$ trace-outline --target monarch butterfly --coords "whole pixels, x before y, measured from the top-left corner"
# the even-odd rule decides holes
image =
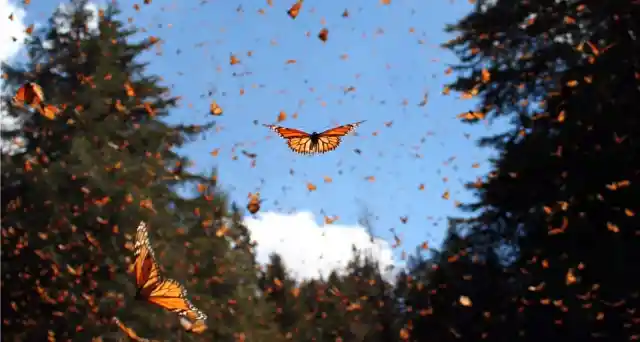
[[[131,340],[141,342],[152,342],[148,339],[144,338],[138,336],[136,332],[132,329],[128,327],[123,323],[116,317],[114,316],[113,318],[113,322],[128,336]]]
[[[37,83],[29,82],[20,87],[13,98],[14,102],[19,105],[23,105],[36,106],[40,105],[45,99],[44,93],[42,89]]]
[[[354,123],[340,126],[324,131],[320,133],[314,132],[310,134],[300,130],[272,125],[264,125],[279,134],[282,138],[286,139],[289,147],[292,151],[302,154],[319,154],[328,152],[336,149],[341,142],[341,137],[353,131],[365,120]]]
[[[328,29],[324,28],[319,32],[318,37],[321,41],[326,42],[328,39],[328,33],[329,33]]]
[[[301,5],[302,7],[303,0],[298,0],[287,12],[289,16],[293,19],[296,19],[301,9]]]
[[[215,116],[219,116],[223,114],[223,112],[222,108],[218,105],[216,101],[214,99],[210,105],[210,114]]]
[[[56,106],[52,105],[39,105],[37,108],[38,112],[50,120],[53,120],[60,111]]]
[[[458,115],[457,118],[458,118],[469,121],[481,120],[485,118],[485,114],[486,113],[469,111]]]
[[[262,201],[260,198],[260,196],[259,192],[258,192],[254,194],[250,193],[249,196],[249,202],[247,205],[247,210],[252,214],[256,214],[260,209],[260,205]]]
[[[178,315],[187,317],[192,320],[204,320],[208,317],[188,300],[186,289],[176,280],[164,278],[160,272],[160,268],[157,262],[149,240],[146,222],[140,222],[137,230],[134,251],[136,258],[134,265],[134,270],[137,288],[136,295],[136,299],[141,299],[157,305],[171,312],[177,313]]]
[[[205,322],[206,321],[201,320],[197,320],[194,322],[192,322],[187,319],[183,317],[180,317],[180,323],[184,329],[188,332],[200,334],[205,331],[208,327]]]

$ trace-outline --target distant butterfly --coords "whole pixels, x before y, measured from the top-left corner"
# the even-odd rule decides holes
[[[249,201],[247,205],[247,209],[251,214],[255,214],[260,210],[260,206],[262,201],[264,201],[260,199],[260,194],[261,193],[257,192],[254,194],[250,193],[249,196]]]
[[[136,295],[136,299],[141,299],[157,305],[167,310],[188,318],[193,321],[200,320],[206,320],[207,316],[193,305],[188,299],[186,289],[176,280],[164,278],[161,274],[160,267],[157,262],[148,237],[147,226],[144,222],[141,222],[137,229],[134,249],[136,258],[134,265],[134,270],[137,288]]]
[[[321,41],[326,42],[328,40],[328,36],[329,32],[328,29],[324,28],[319,32],[318,37]]]
[[[13,101],[18,105],[26,105],[34,107],[40,106],[45,100],[44,93],[42,89],[37,83],[29,82],[20,87],[13,98]]]
[[[293,19],[296,19],[300,11],[302,6],[303,0],[298,0],[287,12],[289,16]]]
[[[365,120],[354,123],[340,126],[318,133],[314,132],[310,134],[300,130],[272,125],[264,125],[279,134],[282,138],[286,139],[289,147],[292,151],[302,154],[320,154],[335,150],[341,142],[341,138],[351,132],[362,123],[366,121]]]
[[[131,340],[141,342],[151,342],[150,340],[145,338],[139,337],[135,331],[127,326],[123,323],[116,317],[113,317],[113,321]]]
[[[210,105],[210,114],[215,116],[219,116],[223,114],[223,112],[222,108],[218,105],[216,101],[214,99]]]
[[[189,320],[183,317],[180,317],[180,323],[185,330],[186,331],[192,333],[200,334],[204,332],[208,327],[205,322],[206,321],[201,320],[197,320],[194,322],[189,321]]]
[[[53,105],[39,105],[37,108],[38,112],[42,115],[51,120],[55,119],[56,115],[60,112],[60,109]]]

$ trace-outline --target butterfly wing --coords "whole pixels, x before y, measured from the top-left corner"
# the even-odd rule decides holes
[[[178,314],[196,319],[204,320],[208,317],[188,300],[186,289],[178,282],[172,279],[164,279],[160,272],[160,268],[157,262],[149,240],[146,222],[141,222],[137,229],[135,247],[134,245],[136,260],[134,266],[134,270],[138,292],[138,296],[153,304],[163,307],[164,309]]]
[[[318,142],[313,149],[315,153],[324,153],[335,150],[341,142],[341,137],[346,135],[355,130],[364,121],[361,121],[354,123],[340,126],[324,131],[319,134]]]
[[[307,154],[314,153],[312,149],[313,145],[310,138],[309,134],[303,131],[295,129],[272,125],[263,125],[269,128],[275,132],[281,137],[287,140],[287,144],[292,151],[303,154]]]
[[[336,136],[323,136],[321,135],[318,140],[318,142],[314,147],[314,152],[317,153],[324,153],[335,150],[339,145],[341,142],[341,138]]]
[[[34,83],[29,83],[28,86],[31,92],[33,97],[30,102],[35,104],[36,103],[40,103],[45,101],[45,97],[44,93],[42,89],[38,84]]]
[[[366,121],[364,120],[358,122],[344,125],[332,128],[328,130],[324,131],[319,134],[322,137],[341,137],[346,135],[355,130],[358,126],[364,122]]]
[[[301,8],[303,1],[304,0],[298,0],[287,12],[292,19],[296,19],[301,9]]]
[[[51,120],[55,119],[56,115],[59,113],[59,109],[56,107],[52,105],[48,105],[44,106],[37,106],[37,110],[41,113],[40,114]]]
[[[139,337],[135,331],[127,326],[123,323],[116,317],[114,315],[113,320],[113,322],[128,336],[131,340],[141,342],[151,342],[148,339]]]
[[[147,226],[145,222],[140,222],[140,223],[137,229],[134,250],[135,259],[134,270],[137,288],[138,296],[147,299],[158,285],[163,281],[159,266],[157,262],[153,251],[151,247],[148,235]]]
[[[17,91],[13,98],[13,101],[17,104],[21,105],[25,103],[26,99],[26,87],[27,86],[23,85]]]
[[[147,300],[152,303],[162,307],[166,310],[188,318],[194,320],[204,320],[208,317],[192,304],[188,298],[188,294],[185,288],[178,282],[172,279],[165,279],[154,288]]]
[[[184,317],[180,317],[180,323],[185,330],[185,331],[193,333],[200,334],[204,332],[208,327],[205,322],[206,321],[201,320],[197,320],[193,322],[188,319]]]
[[[310,154],[315,153],[315,148],[312,143],[311,137],[302,137],[300,138],[296,137],[287,139],[287,144],[289,148],[293,151],[297,153],[304,154]]]
[[[272,130],[285,139],[310,137],[310,135],[307,133],[303,131],[295,129],[289,128],[273,125],[262,125]]]
[[[44,93],[41,87],[35,83],[26,83],[18,89],[13,99],[17,104],[22,105],[26,104],[32,106],[40,104],[44,101]]]

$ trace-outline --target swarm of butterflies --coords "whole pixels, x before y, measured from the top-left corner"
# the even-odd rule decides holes
[[[194,333],[203,333],[207,328],[206,321],[207,315],[193,305],[189,299],[185,287],[177,281],[163,276],[150,243],[146,222],[140,222],[136,232],[134,251],[135,260],[133,267],[137,291],[135,298],[157,305],[168,311],[178,314],[181,325],[186,331]],[[263,125],[275,132],[286,141],[289,148],[294,152],[305,155],[320,154],[335,150],[341,142],[341,138],[353,131],[365,121],[361,121],[332,128],[319,133],[315,132],[310,134],[301,130],[273,125]],[[41,87],[37,83],[29,82],[20,87],[13,98],[14,105],[34,109],[46,118],[53,120],[60,111],[58,107],[45,103],[45,96]],[[133,341],[150,342],[150,340],[138,336],[134,330],[127,326],[117,317],[113,317],[113,322]],[[258,193],[250,195],[250,200],[247,208],[253,215],[259,211],[261,200]],[[223,110],[217,106],[212,109],[212,114],[221,115]],[[299,0],[298,7],[303,2]]]

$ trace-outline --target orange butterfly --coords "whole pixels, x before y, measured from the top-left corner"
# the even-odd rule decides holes
[[[282,138],[286,139],[289,147],[292,151],[302,154],[319,154],[328,152],[336,149],[341,142],[341,137],[353,131],[365,120],[354,123],[340,126],[318,133],[314,132],[310,134],[300,130],[272,125],[264,125],[279,134]]]
[[[328,29],[324,28],[319,32],[318,37],[321,41],[326,42],[328,39],[328,33],[329,33]]]
[[[260,199],[260,194],[261,193],[257,192],[255,194],[249,193],[249,202],[247,205],[247,210],[252,214],[256,214],[260,209],[260,205],[264,201]]]
[[[215,116],[219,116],[223,114],[223,112],[222,108],[218,105],[216,101],[214,99],[210,105],[210,114]]]
[[[204,332],[208,327],[205,322],[206,321],[201,320],[197,320],[194,322],[192,322],[187,319],[183,317],[180,317],[180,322],[185,331],[193,333],[200,334]]]
[[[150,340],[145,338],[139,337],[135,331],[124,324],[116,317],[114,315],[113,320],[113,322],[128,336],[131,340],[141,342],[151,342]]]
[[[303,0],[298,0],[287,12],[289,16],[293,19],[296,19],[301,9],[301,5],[302,7]]]
[[[60,112],[59,108],[53,105],[41,105],[37,107],[38,112],[42,115],[51,120],[55,119],[56,115]]]
[[[134,270],[137,288],[136,295],[136,299],[141,299],[157,305],[167,310],[188,318],[192,320],[206,320],[207,316],[190,302],[187,297],[187,291],[180,283],[175,280],[165,278],[161,275],[161,271],[151,247],[145,222],[141,222],[137,229],[135,244],[134,246],[136,259],[134,265]]]
[[[14,102],[19,105],[26,105],[34,107],[41,105],[45,99],[44,93],[42,89],[37,83],[29,82],[20,87],[13,98]]]

